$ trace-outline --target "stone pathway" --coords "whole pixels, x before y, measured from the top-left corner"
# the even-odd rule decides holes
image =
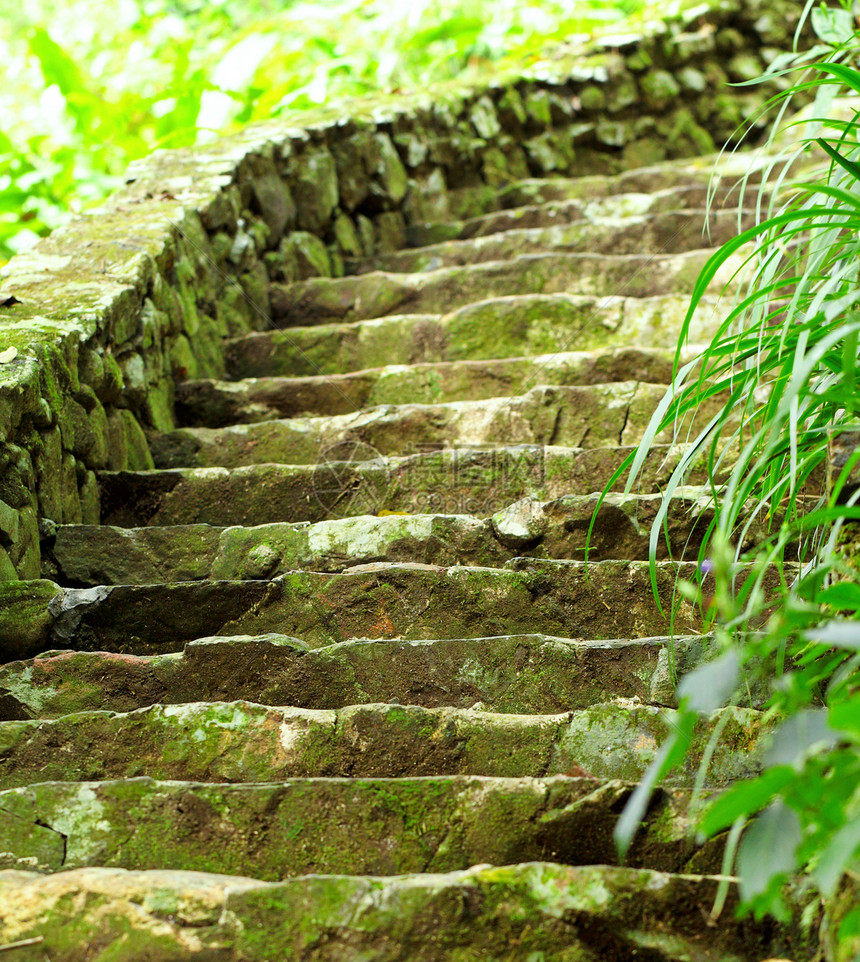
[[[600,490],[641,434],[670,377],[672,350],[691,284],[708,254],[701,230],[711,161],[665,164],[611,178],[530,180],[507,187],[479,217],[413,229],[413,248],[347,264],[348,276],[270,285],[274,329],[226,344],[230,381],[186,381],[177,394],[183,427],[152,439],[157,471],[102,473],[102,526],[58,526],[45,561],[45,581],[20,597],[30,626],[0,676],[0,867],[0,899],[15,923],[3,936],[23,943],[9,959],[58,959],[338,960],[756,960],[792,952],[787,933],[733,920],[730,901],[717,924],[708,922],[721,868],[721,839],[699,846],[687,831],[695,769],[715,724],[725,725],[704,786],[710,791],[756,769],[760,713],[736,708],[702,726],[689,766],[656,794],[625,866],[620,868],[611,834],[628,797],[672,726],[675,700],[665,622],[654,606],[647,564],[649,527],[674,456],[666,437],[653,446],[641,490],[609,496],[598,514],[588,572],[583,561],[588,527]],[[691,556],[710,518],[694,488],[676,498],[667,523],[674,554]],[[707,650],[695,608],[679,611],[671,659],[682,672]],[[751,160],[731,159],[715,203],[732,205],[731,185]],[[713,220],[712,242],[734,235],[738,217],[726,207]],[[669,603],[677,568],[663,556],[657,574],[664,602]],[[693,326],[704,338],[715,315],[708,301]]]

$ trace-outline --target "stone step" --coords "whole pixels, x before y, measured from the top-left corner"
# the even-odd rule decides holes
[[[569,189],[580,195],[573,199],[553,199],[544,203],[528,202],[524,205],[495,211],[465,220],[408,225],[406,230],[409,247],[420,247],[448,240],[483,237],[509,230],[549,227],[578,221],[656,215],[682,210],[689,211],[698,210],[702,219],[709,208],[719,214],[729,206],[736,218],[739,190],[732,185],[719,185],[712,195],[707,180],[697,183],[651,192],[636,192],[595,195],[584,192],[577,181]],[[504,190],[506,204],[519,192],[525,199],[533,192],[564,190],[564,181],[538,181],[523,181]]]
[[[321,647],[356,637],[423,639],[535,633],[594,639],[662,635],[668,618],[655,607],[648,562],[627,561],[570,562],[515,558],[502,569],[458,566],[446,568],[415,563],[362,565],[339,574],[297,571],[266,581],[201,581],[138,586],[121,585],[65,590],[48,581],[0,583],[0,642],[10,659],[25,658],[56,648],[139,654],[158,654],[181,651],[186,642],[208,635],[261,634],[274,631],[300,638],[311,647]],[[677,574],[690,581],[696,578],[695,563],[656,562],[654,577],[666,611],[670,611]],[[677,633],[697,633],[701,627],[699,610],[684,600],[672,623]]]
[[[547,503],[525,498],[483,520],[469,515],[432,514],[365,516],[306,524],[272,523],[251,527],[219,527],[202,524],[128,528],[106,525],[61,525],[43,544],[43,574],[65,585],[80,587],[104,584],[142,584],[172,581],[265,579],[299,569],[332,572],[371,562],[419,562],[446,566],[456,564],[496,567],[517,556],[584,560],[589,530],[599,496],[569,496]],[[601,506],[592,527],[589,558],[594,561],[612,558],[647,560],[651,526],[662,503],[661,496],[625,496],[609,494]],[[657,546],[657,557],[694,558],[713,514],[700,489],[673,498],[667,513],[664,537]]]
[[[43,781],[73,782],[146,777],[208,782],[262,782],[311,777],[378,778],[459,775],[522,778],[563,774],[638,782],[670,732],[678,713],[633,701],[610,701],[575,711],[550,715],[495,714],[474,709],[428,708],[408,705],[368,704],[327,711],[268,706],[246,701],[184,703],[179,705],[156,705],[127,713],[103,711],[81,712],[59,718],[0,722],[3,765],[0,771],[0,789],[21,788]],[[715,724],[723,728],[703,782],[709,790],[758,772],[768,730],[763,713],[749,708],[723,708],[699,725],[683,770],[676,770],[664,784],[691,787]]]
[[[394,314],[444,313],[487,299],[513,295],[566,293],[600,297],[646,297],[667,294],[688,295],[712,250],[704,249],[675,254],[618,255],[562,253],[528,253],[501,260],[408,274],[379,271],[339,278],[317,277],[292,284],[270,284],[269,295],[272,319],[276,326],[291,327],[371,319]],[[731,281],[744,259],[736,254],[721,267],[714,281],[717,290]]]
[[[92,782],[47,782],[0,792],[0,868],[48,872],[94,866],[215,872],[274,881],[315,873],[389,876],[408,873],[449,872],[484,863],[502,865],[541,860],[570,865],[619,864],[611,834],[633,787],[621,781],[553,776],[544,779],[454,776],[407,778],[307,778],[272,784],[210,784],[188,781],[158,781],[148,777]],[[716,872],[720,870],[721,843],[698,847],[688,831],[689,792],[677,790],[658,793],[625,863],[629,867],[678,872]]]
[[[367,406],[410,403],[427,404],[521,395],[537,384],[572,386],[639,380],[655,383],[670,383],[673,357],[669,351],[625,347],[594,352],[567,352],[529,357],[393,365],[348,373],[305,377],[273,377],[247,378],[238,382],[207,379],[182,382],[176,388],[176,416],[182,427],[222,427],[297,416],[346,414]]]
[[[666,390],[665,386],[626,381],[580,387],[536,386],[522,396],[426,405],[380,405],[343,415],[284,419],[218,428],[180,428],[150,438],[150,447],[156,468],[233,467],[265,463],[314,464],[337,457],[349,449],[351,461],[407,456],[431,449],[524,445],[556,445],[587,448],[637,444]]]
[[[709,218],[702,209],[637,213],[626,213],[623,203],[618,203],[615,215],[589,217],[569,223],[562,222],[560,207],[520,208],[507,214],[511,220],[518,211],[556,211],[559,223],[533,226],[510,227],[502,231],[449,240],[416,248],[379,255],[371,259],[346,261],[347,272],[359,274],[374,271],[414,273],[514,258],[528,253],[559,252],[612,256],[626,256],[674,254],[721,246],[755,223],[755,211],[744,211],[739,219],[738,212],[730,210],[714,211]],[[535,213],[530,220],[541,220]],[[631,201],[630,206],[635,210],[637,205]]]
[[[551,446],[520,446],[516,447],[455,449],[427,452],[406,457],[348,462],[349,448],[332,451],[316,465],[252,465],[236,469],[214,468],[105,472],[99,474],[102,523],[121,527],[160,526],[201,523],[222,526],[237,525],[254,526],[276,522],[317,522],[323,520],[389,513],[406,514],[468,514],[485,518],[526,497],[544,501],[601,491],[631,451],[630,447],[580,449]],[[650,449],[638,489],[649,493],[664,486],[678,458],[678,449],[656,444]],[[701,469],[689,478],[694,485],[706,482]],[[622,490],[626,479],[623,475],[614,490]]]
[[[809,958],[798,926],[735,920],[736,892],[733,883],[718,926],[706,927],[705,919],[717,895],[720,878],[603,865],[573,866],[531,862],[507,867],[476,866],[465,871],[388,877],[310,875],[273,884],[244,877],[183,871],[84,868],[46,876],[22,871],[0,872],[4,941],[24,944],[16,953],[20,959],[90,962],[95,944],[103,957],[119,961],[212,959],[221,962],[328,962],[362,958],[382,962],[458,962],[499,959],[509,962],[602,962],[637,959],[659,962],[755,962],[770,958]]]
[[[601,352],[616,349],[675,350],[678,331],[688,309],[688,298],[679,295],[639,298],[621,296],[606,298],[561,293],[555,294],[525,294],[476,302],[446,314],[407,314],[343,324],[339,323],[255,333],[224,342],[228,379],[273,376],[299,377],[333,375],[393,365],[450,362],[496,361],[507,358],[534,358],[536,364],[549,364],[541,357],[577,351]],[[706,297],[695,313],[690,328],[691,344],[707,341],[721,318],[715,298]]]
[[[180,653],[146,656],[92,652],[57,651],[0,667],[0,721],[57,717],[82,711],[105,710],[126,712],[156,704],[242,699],[270,705],[284,705],[312,709],[334,709],[352,705],[390,702],[435,708],[480,706],[491,713],[550,714],[589,707],[617,697],[672,707],[677,703],[670,662],[678,675],[694,667],[708,650],[708,636],[680,636],[601,641],[572,640],[536,634],[423,640],[357,639],[311,650],[301,640],[275,633],[256,636],[215,636],[188,642]]]
[[[573,201],[598,205],[624,195],[657,195],[701,191],[702,201],[689,201],[686,206],[704,207],[712,193],[714,205],[737,208],[742,200],[741,188],[744,177],[749,187],[743,198],[749,206],[760,189],[763,168],[769,162],[754,150],[737,155],[724,154],[692,159],[680,164],[675,161],[629,169],[618,174],[592,174],[578,177],[554,176],[525,178],[494,190],[485,185],[460,187],[448,191],[448,216],[443,223],[450,226],[524,206]],[[407,229],[407,240],[409,244],[424,243],[420,230],[415,240]],[[666,209],[677,209],[681,205],[676,197],[669,197]]]
[[[742,198],[741,182],[744,178],[751,189],[756,192],[764,170],[771,161],[757,151],[746,151],[695,158],[684,162],[672,161],[628,170],[616,175],[593,175],[569,178],[562,177],[530,178],[513,183],[499,192],[498,199],[502,209],[569,200],[587,201],[629,194],[657,195],[687,190],[706,192],[703,201],[707,203],[708,191],[713,191],[715,202],[720,206],[730,205],[736,209]],[[701,201],[686,206],[703,206]]]

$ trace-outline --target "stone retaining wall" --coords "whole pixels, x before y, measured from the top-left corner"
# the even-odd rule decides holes
[[[158,152],[130,167],[126,186],[94,213],[68,225],[8,264],[0,293],[0,351],[16,346],[18,357],[0,367],[0,581],[40,577],[39,524],[99,521],[98,470],[151,468],[146,434],[173,428],[173,387],[177,380],[223,374],[222,339],[270,326],[269,283],[343,273],[346,260],[441,238],[436,222],[486,212],[504,185],[532,175],[606,173],[670,158],[711,152],[731,137],[742,118],[751,116],[774,88],[726,86],[756,76],[773,56],[790,47],[799,5],[777,0],[729,0],[700,6],[653,25],[645,36],[625,36],[570,50],[481,88],[441,87],[421,96],[392,97],[301,115],[302,128],[284,121],[255,126],[201,148]]]

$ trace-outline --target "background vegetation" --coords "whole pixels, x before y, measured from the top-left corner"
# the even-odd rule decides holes
[[[0,89],[0,264],[118,185],[128,162],[160,147],[185,146],[241,123],[317,106],[336,98],[421,87],[430,82],[482,72],[483,77],[513,60],[536,58],[548,42],[564,40],[643,13],[649,0],[479,0],[328,0],[285,2],[274,0],[121,0],[106,5],[93,0],[0,0],[0,56],[6,81]]]

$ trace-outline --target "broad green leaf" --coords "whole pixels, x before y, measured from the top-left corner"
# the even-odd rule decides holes
[[[738,849],[737,870],[739,877],[739,888],[742,899],[748,901],[768,890],[773,879],[791,872],[797,867],[796,853],[802,837],[801,827],[797,814],[778,799],[762,813],[745,832]]]
[[[855,695],[847,700],[830,706],[828,714],[828,722],[831,728],[836,732],[856,735],[860,734],[860,696]]]
[[[766,762],[770,766],[797,764],[811,749],[824,749],[832,747],[836,743],[838,736],[828,724],[827,710],[823,709],[807,709],[795,713],[782,724],[774,734],[771,745],[767,753]]]
[[[831,897],[835,894],[838,884],[847,868],[852,867],[857,858],[860,847],[860,818],[855,818],[835,833],[818,857],[813,874],[816,883],[825,897]]]
[[[690,710],[700,713],[708,714],[725,705],[739,684],[740,663],[737,654],[733,649],[718,658],[697,668],[683,677],[678,686],[678,696]]]
[[[839,923],[838,934],[838,939],[840,944],[850,944],[853,939],[855,946],[860,938],[860,905],[859,905],[848,910]]]
[[[784,786],[797,777],[797,773],[791,766],[776,766],[766,770],[763,774],[751,780],[735,784],[711,804],[701,821],[700,828],[706,835],[711,836],[730,826],[740,817],[751,816],[764,808]]]
[[[824,623],[803,633],[807,640],[850,650],[860,650],[860,620],[836,619]]]
[[[85,87],[80,69],[74,61],[53,39],[43,27],[34,27],[30,34],[29,43],[32,53],[38,58],[47,86],[56,84],[63,95],[68,98],[72,94],[82,91]]]
[[[845,610],[860,611],[860,584],[843,580],[832,585],[821,593],[818,598],[820,602],[825,603],[839,610]]]
[[[849,42],[854,36],[855,24],[851,11],[834,7],[821,6],[813,8],[811,16],[812,27],[818,38],[828,44],[839,45]]]

